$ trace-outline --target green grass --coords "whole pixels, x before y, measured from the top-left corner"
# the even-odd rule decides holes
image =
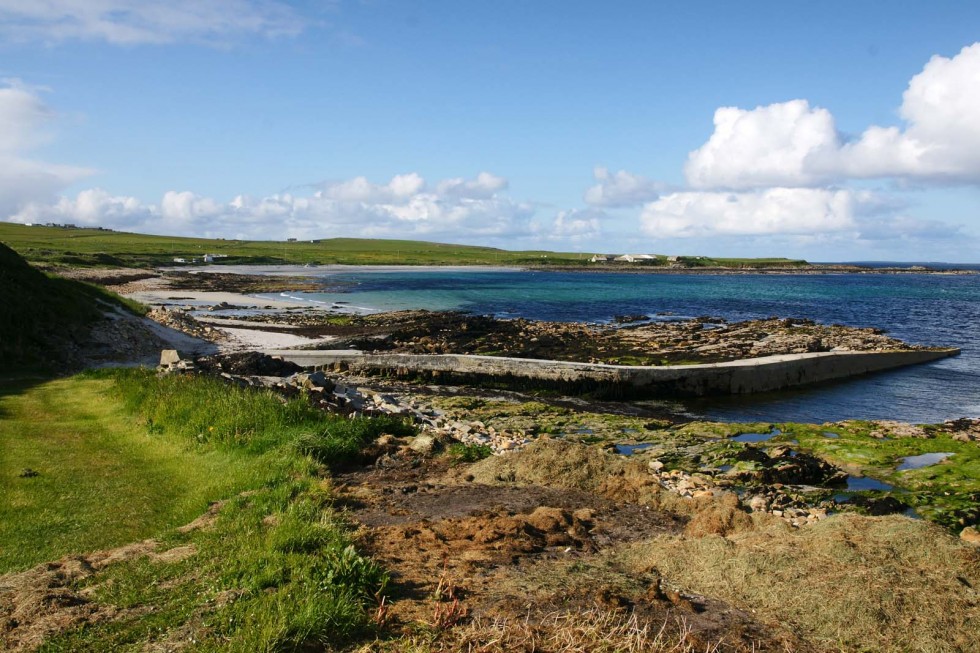
[[[0,463],[0,528],[0,572],[23,568],[61,555],[109,547],[142,539],[160,530],[190,521],[205,510],[209,502],[260,484],[267,473],[265,466],[272,461],[215,450],[199,451],[185,443],[148,432],[113,398],[114,382],[106,380],[75,378],[49,382],[28,390],[7,384],[0,399],[0,440],[3,452]],[[20,477],[23,469],[38,471],[37,477]]]
[[[447,454],[456,464],[465,463],[475,463],[492,455],[492,448],[487,445],[457,443],[452,445],[447,449]]]
[[[297,242],[222,240],[147,235],[89,229],[69,229],[0,223],[0,240],[30,261],[72,265],[136,267],[173,264],[173,257],[202,258],[204,254],[224,254],[223,263],[357,264],[470,265],[527,265],[538,264],[585,265],[589,254],[539,251],[508,251],[495,248],[401,240],[335,238]]]
[[[117,266],[130,267],[172,265],[175,257],[201,259],[205,253],[227,255],[217,261],[226,263],[277,264],[361,264],[555,266],[596,267],[587,261],[592,254],[542,251],[510,251],[495,248],[403,240],[332,238],[309,242],[220,240],[135,234],[94,229],[67,229],[54,227],[28,226],[0,222],[0,240],[30,261],[79,266]],[[785,259],[712,259],[685,257],[679,263],[684,266],[731,265],[739,267],[797,266],[805,262]],[[627,264],[597,264],[612,269],[631,266]]]
[[[31,385],[4,384],[0,400],[0,572],[22,569],[50,559],[155,537],[160,552],[176,546],[194,546],[194,554],[185,560],[161,561],[143,557],[121,562],[72,585],[72,591],[88,591],[98,604],[116,606],[119,615],[111,620],[73,628],[48,638],[41,651],[140,650],[150,643],[195,639],[195,650],[279,651],[341,643],[375,632],[371,617],[388,583],[385,571],[356,551],[345,520],[333,510],[327,467],[355,461],[361,446],[383,432],[410,433],[412,427],[394,420],[347,419],[318,412],[302,397],[285,401],[270,393],[234,387],[212,379],[184,376],[159,377],[145,370],[113,370]],[[185,533],[174,528],[203,514],[211,501],[226,501],[211,528]],[[37,476],[21,477],[25,467],[39,472]]]

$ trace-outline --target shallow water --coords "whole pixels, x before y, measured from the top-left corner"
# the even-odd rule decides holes
[[[822,323],[877,327],[912,343],[961,347],[963,354],[958,357],[826,385],[770,394],[706,399],[684,402],[689,413],[712,420],[825,422],[846,419],[894,419],[918,423],[930,423],[966,416],[980,416],[980,296],[980,275],[899,274],[769,275],[709,275],[545,272],[510,270],[402,271],[323,273],[324,293],[290,293],[293,298],[330,305],[344,300],[351,303],[344,309],[365,312],[414,308],[468,311],[499,316],[561,321],[610,322],[616,315],[643,314],[655,319],[681,319],[706,315],[734,321],[774,316],[808,318]]]
[[[868,491],[873,490],[887,492],[895,490],[894,486],[872,478],[849,475],[847,478],[847,484],[846,489],[853,492],[862,491]]]
[[[632,455],[638,451],[644,450],[654,446],[653,443],[642,443],[638,444],[616,444],[615,449],[616,453],[628,456]]]
[[[780,430],[775,430],[768,433],[744,433],[730,438],[731,441],[746,443],[755,443],[768,441],[780,434]]]
[[[911,456],[903,458],[903,462],[897,467],[897,471],[903,471],[917,469],[932,465],[937,464],[945,460],[955,454],[946,452],[937,452]]]

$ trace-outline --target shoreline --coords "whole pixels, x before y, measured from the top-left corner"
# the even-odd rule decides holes
[[[543,272],[608,273],[702,275],[752,275],[886,274],[969,275],[980,274],[980,264],[966,268],[890,267],[875,268],[842,264],[813,264],[797,267],[686,267],[592,264],[587,266],[561,265],[457,265],[451,264],[441,265],[381,264],[375,265],[327,264],[308,267],[296,264],[268,265],[235,264],[231,265],[212,264],[195,266],[171,266],[154,268],[161,272],[179,272],[195,274],[250,274],[305,277],[344,274],[406,272],[519,272],[524,271]]]

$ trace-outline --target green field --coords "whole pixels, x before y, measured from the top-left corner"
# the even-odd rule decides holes
[[[145,550],[139,555],[114,554],[118,561],[71,581],[64,590],[119,610],[112,619],[73,625],[46,638],[45,651],[145,650],[155,644],[165,651],[193,637],[196,650],[275,651],[336,644],[375,632],[372,617],[387,583],[387,573],[355,550],[345,521],[333,510],[328,470],[353,459],[365,444],[383,432],[407,434],[412,428],[392,419],[353,420],[321,413],[301,397],[284,403],[270,393],[235,388],[214,380],[191,377],[162,377],[145,370],[116,370],[45,382],[0,384],[0,556],[0,574],[19,571],[56,558],[139,542]],[[224,502],[209,525],[191,532],[176,528],[204,514],[213,501]]]
[[[607,267],[658,267],[668,265],[666,256],[638,264],[589,263],[592,253],[578,253],[539,251],[511,251],[494,248],[403,240],[332,238],[313,241],[253,241],[187,238],[136,234],[93,229],[72,229],[56,227],[29,226],[0,222],[0,240],[30,261],[75,266],[116,266],[131,267],[173,265],[173,258],[202,259],[205,254],[226,255],[216,262],[228,264],[340,264],[363,265],[399,264],[414,265],[473,265]],[[784,259],[720,259],[700,257],[682,257],[677,264],[687,267],[723,266],[738,267],[790,267],[804,265],[804,261]]]

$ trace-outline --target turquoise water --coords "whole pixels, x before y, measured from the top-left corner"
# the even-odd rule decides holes
[[[735,321],[773,316],[807,318],[823,323],[878,327],[908,342],[961,347],[962,356],[928,364],[798,391],[687,402],[684,406],[693,414],[714,419],[819,422],[855,418],[933,422],[980,413],[980,275],[886,274],[794,275],[710,275],[546,272],[532,271],[396,271],[323,274],[324,291],[319,293],[293,293],[294,297],[328,306],[345,301],[337,308],[367,312],[418,308],[467,311],[498,316],[562,321],[607,322],[617,315],[644,314],[663,321],[709,315]]]

